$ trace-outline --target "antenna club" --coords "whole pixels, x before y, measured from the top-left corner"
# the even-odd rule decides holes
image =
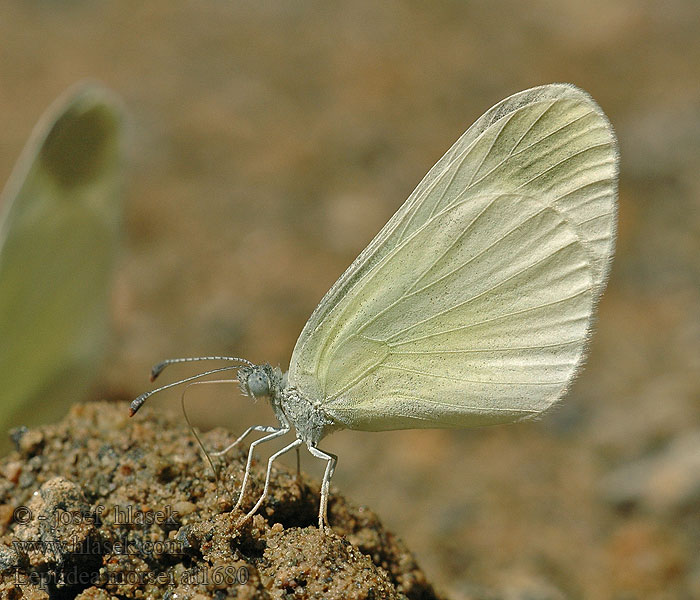
[[[150,375],[150,381],[153,382],[160,374],[164,370],[168,363],[166,360],[162,362],[157,364],[152,367]]]
[[[145,401],[150,394],[146,393],[141,395],[135,399],[131,402],[129,412],[129,416],[131,417],[138,411]]]

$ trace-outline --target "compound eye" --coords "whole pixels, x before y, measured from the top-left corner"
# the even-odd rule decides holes
[[[248,376],[247,385],[248,389],[251,395],[255,397],[270,397],[270,381],[267,375],[261,370],[255,370]]]

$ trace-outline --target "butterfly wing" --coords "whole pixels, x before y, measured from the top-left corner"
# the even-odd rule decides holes
[[[45,413],[49,404],[57,410],[65,409],[59,395],[71,400],[78,399],[92,378],[98,361],[102,358],[107,334],[108,288],[116,255],[120,226],[123,159],[121,145],[121,108],[109,92],[94,84],[83,84],[68,91],[51,106],[36,127],[2,195],[3,214],[0,224],[0,365],[2,424],[36,414],[36,402],[45,392],[53,402],[43,402],[41,410]]]
[[[435,165],[405,203],[324,297],[302,332],[293,353],[288,380],[311,398],[321,400],[325,411],[345,427],[367,430],[425,427],[456,427],[510,421],[541,412],[561,397],[582,360],[594,305],[604,286],[614,242],[617,151],[613,131],[602,112],[587,94],[570,85],[555,84],[521,92],[497,104],[478,120]]]

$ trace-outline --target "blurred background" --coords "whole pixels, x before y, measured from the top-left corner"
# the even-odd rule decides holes
[[[603,297],[587,365],[565,401],[533,423],[463,431],[339,432],[321,445],[340,456],[333,485],[353,502],[370,506],[409,545],[432,581],[452,598],[467,598],[482,587],[531,598],[700,598],[700,77],[700,5],[694,0],[551,1],[389,2],[183,2],[167,0],[107,2],[5,0],[0,19],[0,180],[5,182],[36,120],[59,93],[82,78],[98,79],[122,97],[130,118],[128,133],[129,169],[122,252],[111,296],[112,339],[91,396],[126,401],[149,388],[149,366],[166,357],[231,354],[286,367],[297,335],[323,294],[388,219],[438,158],[479,115],[505,96],[539,84],[564,81],[583,87],[597,100],[615,127],[621,147],[619,240],[608,289]],[[272,422],[270,408],[241,397],[230,385],[197,386],[188,396],[198,426],[226,425],[234,434],[250,424]],[[179,411],[179,392],[152,398],[158,409]],[[302,467],[320,478],[322,465],[305,455]]]

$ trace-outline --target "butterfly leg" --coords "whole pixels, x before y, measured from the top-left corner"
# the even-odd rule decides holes
[[[258,445],[284,435],[289,432],[291,428],[288,420],[280,421],[281,428],[272,428],[275,430],[250,444],[243,480],[241,484],[241,488],[238,499],[234,507],[234,510],[241,505],[248,480],[253,458],[254,449]]]
[[[311,454],[316,457],[327,461],[327,463],[321,487],[319,514],[319,529],[323,530],[328,524],[327,513],[327,509],[330,481],[334,473],[337,462],[337,456],[331,453],[325,452],[312,445],[308,445],[308,449]]]
[[[221,451],[211,452],[211,456],[223,456],[236,446],[253,431],[268,433],[273,433],[284,430],[284,427],[262,426],[258,425],[249,427],[246,431],[233,442]]]
[[[274,461],[280,456],[297,447],[304,442],[300,439],[296,439],[291,443],[272,455],[268,460],[268,462],[263,492],[255,505],[237,524],[238,526],[242,525],[250,519],[257,511],[267,496],[268,491],[272,465]]]

